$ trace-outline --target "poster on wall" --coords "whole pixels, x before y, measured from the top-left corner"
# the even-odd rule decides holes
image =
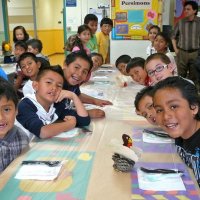
[[[161,27],[162,17],[162,4],[163,0],[111,0],[111,18],[113,19],[114,25],[112,32],[112,39],[117,40],[121,40],[128,39],[132,40],[136,39],[143,40],[148,39],[148,28],[152,25],[157,25]]]

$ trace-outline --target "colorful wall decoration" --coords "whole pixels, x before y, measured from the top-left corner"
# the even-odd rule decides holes
[[[129,39],[131,40],[136,39],[142,40],[144,39],[148,39],[148,28],[152,25],[157,25],[161,26],[162,18],[162,1],[164,0],[112,0],[111,3],[111,18],[113,19],[114,23],[114,27],[112,33],[112,39],[120,40]]]

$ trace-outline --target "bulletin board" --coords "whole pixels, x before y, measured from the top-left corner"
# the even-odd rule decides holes
[[[157,25],[161,27],[162,19],[162,8],[163,0],[112,0],[111,3],[111,18],[113,19],[114,25],[112,32],[112,39],[117,40],[132,40],[136,39],[140,40],[144,40],[148,39],[148,28],[152,25]]]

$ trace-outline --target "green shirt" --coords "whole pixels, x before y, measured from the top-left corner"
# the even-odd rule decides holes
[[[88,47],[86,48],[89,48],[91,52],[91,53],[95,53],[93,52],[98,53],[98,47],[97,42],[96,35],[93,35],[89,41],[88,42],[86,46]]]

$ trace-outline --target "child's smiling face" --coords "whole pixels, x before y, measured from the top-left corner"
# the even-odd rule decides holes
[[[145,70],[140,66],[137,66],[131,69],[130,70],[128,74],[131,76],[134,81],[142,85],[145,85],[145,81],[147,77],[147,74]]]
[[[181,137],[185,139],[189,138],[196,130],[197,120],[195,119],[194,118],[198,111],[199,107],[196,105],[189,105],[188,101],[184,98],[179,90],[175,88],[164,88],[156,91],[153,98],[154,106],[154,107],[156,111],[156,120],[163,130],[167,132],[171,137],[176,138]]]

